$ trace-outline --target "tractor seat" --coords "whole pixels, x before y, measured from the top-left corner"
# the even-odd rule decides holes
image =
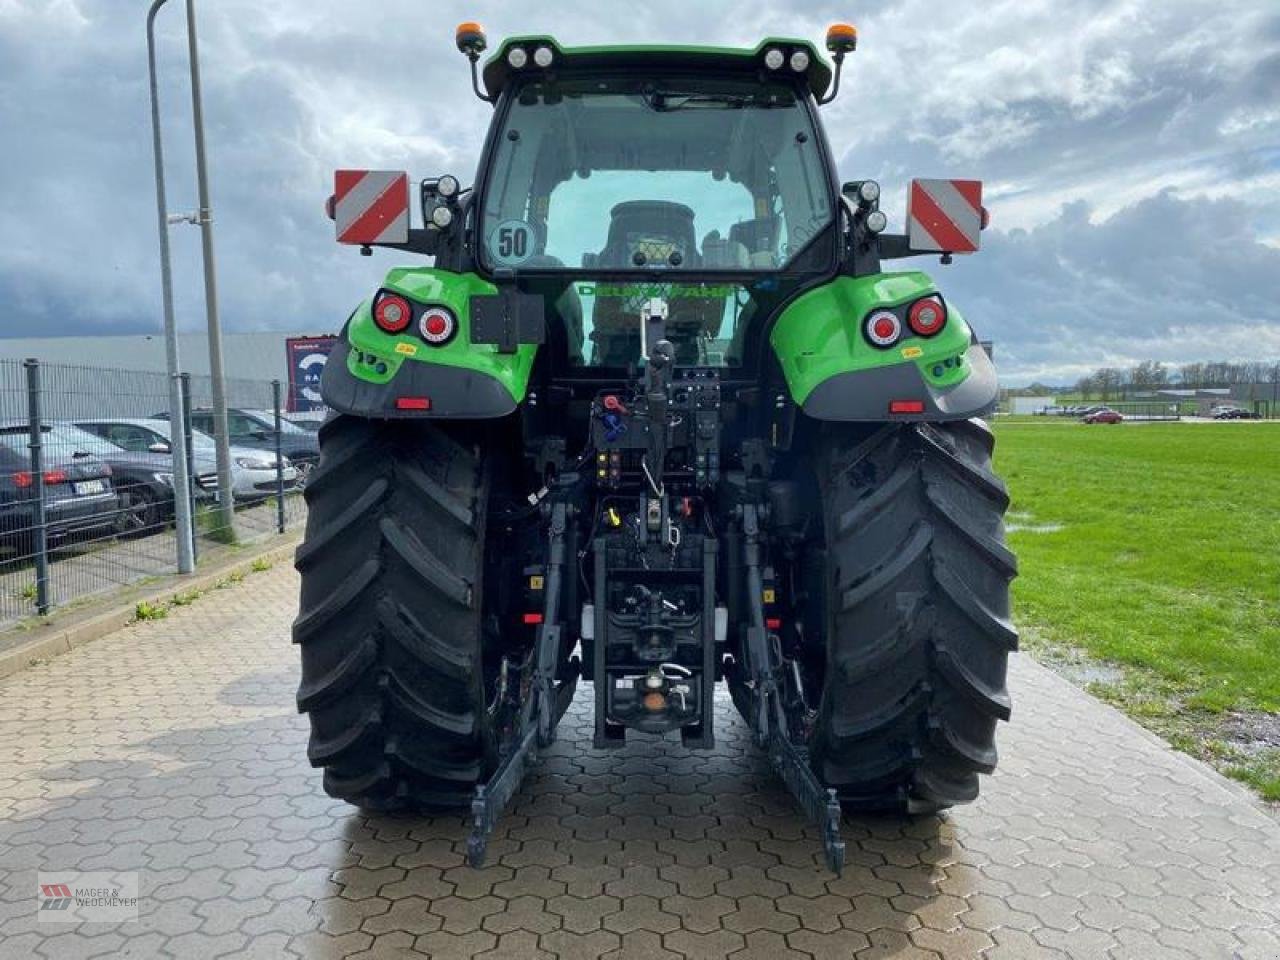
[[[671,266],[678,265],[687,268],[697,265],[698,256],[694,230],[694,211],[686,205],[668,201],[638,200],[619,203],[612,208],[608,240],[597,262],[602,266],[625,269],[652,265]],[[637,263],[638,255],[644,259]]]

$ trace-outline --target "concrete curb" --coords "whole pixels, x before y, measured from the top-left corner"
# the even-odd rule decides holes
[[[103,612],[64,626],[50,624],[33,628],[50,632],[0,654],[0,681],[28,669],[36,661],[58,656],[118,631],[134,621],[137,607],[140,603],[166,604],[175,593],[206,590],[235,572],[248,572],[255,561],[265,559],[275,562],[292,558],[295,548],[301,540],[301,530],[251,551],[240,554],[209,569],[187,577],[176,575],[168,578],[164,587],[144,594],[131,596],[127,602],[117,602]]]

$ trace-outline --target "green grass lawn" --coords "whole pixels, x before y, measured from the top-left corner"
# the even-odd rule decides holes
[[[1221,424],[1046,425],[1009,423],[997,425],[996,465],[1011,489],[1010,542],[1019,556],[1020,574],[1014,585],[1016,618],[1054,639],[1076,645],[1099,657],[1148,668],[1192,694],[1195,705],[1217,710],[1242,706],[1280,712],[1280,424],[1225,423]]]
[[[1014,585],[1015,617],[1031,636],[1136,669],[1158,692],[1151,709],[1215,714],[1225,710],[1280,711],[1280,424],[1225,423],[1217,424],[1167,423],[1091,426],[1040,422],[997,422],[996,466],[1010,488],[1009,541],[1019,557],[1020,574]]]

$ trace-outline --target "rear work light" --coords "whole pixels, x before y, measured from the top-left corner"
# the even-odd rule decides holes
[[[902,332],[902,324],[896,314],[886,310],[878,310],[869,315],[864,323],[864,333],[869,342],[875,346],[883,349],[890,347],[900,339]]]
[[[412,321],[412,310],[407,300],[399,295],[384,292],[375,303],[373,313],[376,325],[385,332],[397,335],[407,329]]]
[[[929,337],[938,333],[946,323],[947,317],[947,311],[945,306],[938,297],[931,296],[918,300],[912,304],[908,316],[908,322],[913,332],[922,337]]]
[[[419,328],[422,338],[428,343],[434,346],[441,346],[448,342],[453,336],[456,331],[456,322],[452,313],[446,308],[439,306],[435,306],[425,309],[419,321]]]

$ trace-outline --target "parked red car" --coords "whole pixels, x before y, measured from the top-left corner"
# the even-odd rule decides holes
[[[1108,424],[1113,424],[1122,422],[1125,418],[1118,412],[1108,408],[1104,408],[1088,415],[1083,418],[1083,422],[1087,424],[1101,423]]]

